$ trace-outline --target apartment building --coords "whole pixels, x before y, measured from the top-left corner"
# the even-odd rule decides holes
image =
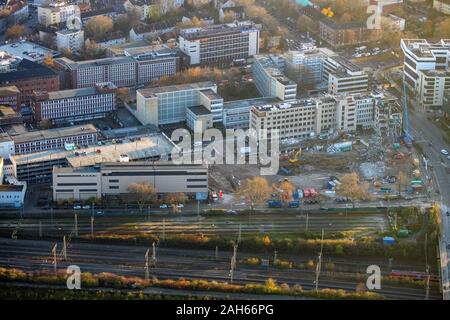
[[[15,86],[7,86],[3,87],[0,87],[0,105],[6,105],[12,107],[14,110],[19,111],[20,109],[20,90]]]
[[[103,196],[115,196],[124,195],[129,193],[128,188],[132,183],[147,182],[154,186],[158,194],[171,193],[184,193],[189,196],[193,196],[200,192],[208,192],[208,166],[203,164],[195,165],[175,165],[170,163],[162,162],[151,163],[147,162],[130,162],[128,163],[103,163],[98,166],[91,168],[75,168],[54,167],[53,172],[53,197],[54,201],[62,199],[86,200],[92,197],[100,198]]]
[[[215,25],[197,28],[181,29],[179,37],[179,47],[185,54],[189,56],[191,65],[208,64],[207,65],[225,63],[245,59],[259,53],[259,30],[253,23],[247,22],[239,22],[227,24]]]
[[[179,70],[180,60],[179,51],[163,46],[159,46],[152,49],[145,47],[145,49],[136,48],[127,50],[124,56],[85,61],[73,61],[67,58],[54,59],[57,67],[62,73],[67,87],[72,88],[80,88],[91,87],[100,82],[111,82],[120,87],[144,84],[162,77],[174,75]]]
[[[68,49],[72,52],[78,52],[83,48],[84,44],[84,30],[68,29],[60,30],[55,32],[56,38],[56,44],[58,51],[62,51],[64,49]]]
[[[223,99],[217,95],[217,85],[209,81],[204,82],[149,88],[137,90],[137,106],[136,115],[138,120],[145,125],[149,124],[160,125],[182,122],[186,120],[186,108],[202,105],[211,112],[217,121],[222,121],[215,114],[222,114],[223,103]]]
[[[38,91],[34,92],[31,102],[31,107],[35,121],[48,120],[55,122],[69,122],[102,118],[115,109],[116,105],[116,91],[117,87],[111,82],[104,82],[102,83],[97,83],[95,87],[78,89],[66,90],[51,92],[44,92]]]
[[[77,18],[80,19],[80,10],[78,5],[64,2],[52,2],[47,5],[38,7],[38,21],[41,25],[46,26],[68,22],[66,21]]]
[[[254,82],[260,94],[265,97],[276,97],[281,100],[288,100],[295,99],[297,94],[297,84],[285,76],[277,63],[276,56],[268,55],[256,55],[254,58],[254,62],[252,66]]]

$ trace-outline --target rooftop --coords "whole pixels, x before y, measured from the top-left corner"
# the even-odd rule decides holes
[[[180,35],[184,38],[190,40],[195,40],[207,37],[214,36],[223,35],[241,32],[253,30],[257,30],[256,26],[250,22],[244,22],[242,23],[234,23],[214,25],[207,26],[203,27],[183,29],[180,31]]]
[[[197,106],[189,107],[187,109],[191,111],[193,113],[198,116],[207,115],[211,114],[211,111],[209,110],[205,107],[201,105]]]
[[[19,64],[17,69],[18,70],[4,73],[0,73],[0,83],[4,83],[12,81],[15,81],[23,79],[53,77],[57,74],[51,69],[39,64],[35,62],[30,61],[24,58]]]
[[[21,58],[36,62],[39,62],[49,55],[55,57],[59,55],[59,52],[42,46],[38,44],[28,41],[21,40],[21,41],[13,43],[5,44],[0,46],[0,51],[5,51],[14,56],[21,57]]]
[[[429,42],[425,39],[402,39],[401,41],[403,46],[409,50],[415,55],[420,58],[429,58],[434,57],[433,51],[441,50],[446,51],[450,51],[450,39],[442,39],[434,43]]]
[[[10,191],[21,192],[25,186],[26,185],[21,184],[15,185],[1,184],[0,187],[0,192],[6,192]]]
[[[295,85],[296,83],[284,75],[278,67],[270,55],[257,55],[255,56],[254,57],[255,61],[258,61],[262,66],[267,73],[281,83],[285,85]]]
[[[315,99],[304,99],[302,100],[295,100],[289,101],[273,104],[264,105],[256,106],[254,108],[255,110],[264,112],[275,111],[284,110],[288,109],[295,108],[311,107],[316,106],[317,100]]]
[[[37,163],[61,159],[66,159],[69,164],[74,168],[88,166],[93,166],[96,164],[106,162],[115,162],[120,160],[121,156],[127,155],[130,161],[160,156],[165,157],[171,152],[174,147],[173,143],[161,134],[145,137],[138,140],[133,141],[129,140],[125,140],[120,143],[114,143],[110,142],[101,146],[95,145],[73,151],[57,150],[52,150],[28,154],[18,155],[11,156],[11,159],[17,164]]]
[[[132,63],[135,61],[132,57],[122,56],[118,57],[106,58],[90,60],[82,61],[74,61],[65,57],[56,59],[57,62],[72,70],[75,70],[81,68],[85,68],[98,66],[115,64]]]
[[[146,98],[153,97],[157,95],[162,93],[182,91],[191,90],[201,90],[217,86],[214,82],[210,81],[203,81],[205,82],[200,82],[174,85],[146,88],[138,90],[137,91]]]
[[[201,90],[201,93],[208,97],[211,100],[218,100],[223,99],[220,95],[213,90],[211,89],[204,89],[206,90]]]
[[[74,136],[84,134],[95,133],[98,131],[93,124],[87,124],[86,125],[82,125],[51,129],[45,130],[33,131],[25,133],[20,134],[15,136],[11,134],[11,139],[17,144],[34,141],[44,140],[65,137]]]
[[[253,106],[265,105],[270,104],[274,104],[281,101],[277,98],[273,97],[259,97],[261,98],[256,98],[241,100],[237,100],[226,102],[224,102],[223,107],[224,111],[228,110],[242,108],[249,108]]]

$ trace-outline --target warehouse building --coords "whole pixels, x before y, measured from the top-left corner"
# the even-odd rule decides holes
[[[161,194],[166,193],[184,193],[189,196],[199,193],[208,192],[208,170],[207,165],[202,164],[196,165],[177,165],[161,162],[126,162],[124,163],[103,163],[98,166],[89,168],[79,168],[53,167],[53,197],[54,201],[64,199],[85,200],[93,197],[100,198],[103,196],[116,195],[121,195],[129,193],[128,188],[133,183],[147,182],[154,186],[157,193]]]

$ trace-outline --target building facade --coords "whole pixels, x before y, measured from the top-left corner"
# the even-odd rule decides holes
[[[145,125],[149,124],[160,125],[182,122],[186,120],[186,108],[202,105],[212,112],[212,107],[214,106],[215,113],[222,113],[222,107],[218,101],[222,101],[217,95],[217,85],[212,82],[202,82],[144,89],[137,90],[137,117],[140,122]]]
[[[232,24],[213,25],[205,27],[184,29],[180,31],[179,40],[179,45],[181,50],[190,57],[190,65],[209,64],[207,65],[225,63],[245,59],[251,56],[258,54],[259,50],[259,31],[252,23],[236,23]]]
[[[64,49],[68,49],[72,52],[78,52],[83,48],[84,44],[84,30],[68,29],[56,31],[56,45],[58,50],[61,51]]]
[[[116,91],[117,87],[111,82],[105,82],[103,83],[98,83],[92,88],[87,88],[67,90],[52,92],[35,92],[31,100],[31,106],[34,117],[36,121],[49,120],[53,122],[68,122],[72,121],[88,120],[96,118],[102,118],[115,109],[116,105]]]
[[[53,199],[56,200],[64,199],[85,200],[93,197],[100,198],[103,196],[115,196],[124,195],[129,193],[128,188],[133,183],[138,183],[147,182],[154,186],[157,193],[184,193],[187,195],[194,195],[199,192],[208,192],[208,169],[206,165],[176,165],[168,163],[131,162],[127,163],[103,163],[99,166],[94,168],[82,168],[74,169],[70,168],[54,167],[53,172]]]
[[[80,19],[81,22],[80,14],[80,10],[78,6],[74,4],[70,4],[65,2],[52,2],[47,5],[38,7],[38,22],[44,26],[47,26],[55,24],[65,23],[69,20],[76,18]]]
[[[260,94],[265,97],[276,97],[281,100],[288,100],[295,99],[297,94],[297,84],[286,77],[280,69],[276,61],[277,61],[276,57],[269,55],[258,55],[254,57],[254,62],[252,67],[255,86],[256,86]]]

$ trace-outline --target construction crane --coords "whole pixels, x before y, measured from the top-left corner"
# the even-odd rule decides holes
[[[288,161],[292,164],[296,163],[298,162],[300,157],[302,153],[302,149],[300,147],[297,151],[293,156],[293,158],[289,158]],[[293,151],[292,153],[294,153]]]
[[[404,139],[406,146],[410,147],[412,143],[409,129],[408,116],[407,93],[406,95],[406,77],[404,74],[403,85],[403,110],[405,117],[405,137]]]

